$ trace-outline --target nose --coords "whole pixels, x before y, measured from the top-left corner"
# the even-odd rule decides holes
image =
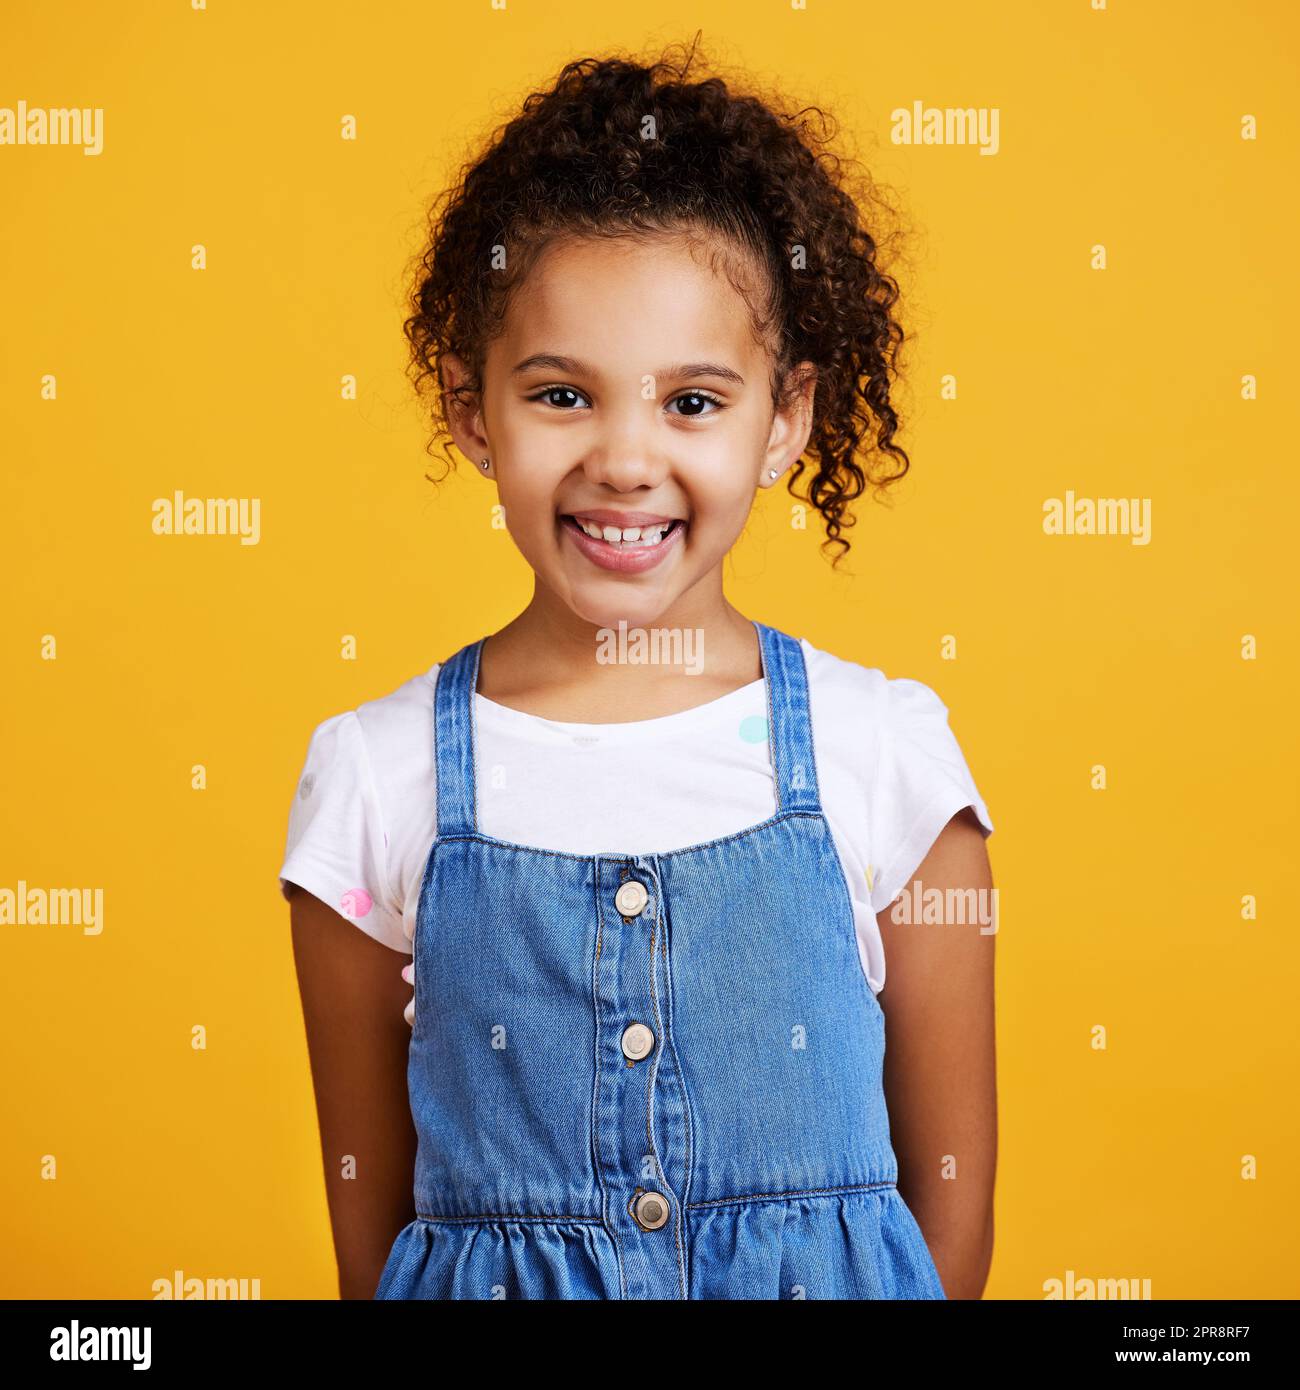
[[[638,401],[639,409],[622,410],[613,415],[607,413],[597,434],[588,440],[581,464],[587,480],[596,485],[603,485],[617,492],[632,492],[639,488],[655,488],[669,476],[670,462],[654,436],[653,402]]]

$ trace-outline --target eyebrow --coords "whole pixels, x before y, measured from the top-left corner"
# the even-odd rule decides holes
[[[512,369],[512,376],[540,368],[546,368],[578,376],[597,377],[599,373],[577,359],[562,355],[547,353],[538,353],[525,358]],[[702,377],[712,377],[727,381],[739,386],[744,386],[744,378],[732,369],[722,364],[706,362],[697,362],[674,365],[653,374],[656,378],[691,379]]]

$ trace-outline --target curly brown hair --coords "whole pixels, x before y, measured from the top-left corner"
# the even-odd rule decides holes
[[[777,93],[759,95],[717,75],[687,82],[700,59],[698,32],[690,46],[671,45],[652,63],[619,57],[585,58],[565,64],[550,88],[528,94],[516,116],[495,130],[429,210],[427,240],[415,266],[405,331],[411,350],[410,374],[418,392],[430,380],[437,385],[433,443],[448,439],[448,393],[438,369],[443,354],[455,353],[470,375],[453,393],[462,405],[478,399],[487,345],[500,328],[512,295],[546,245],[558,235],[622,236],[684,231],[714,237],[763,270],[758,296],[733,279],[752,310],[755,331],[772,346],[772,404],[788,403],[800,387],[796,364],[811,361],[818,371],[809,444],[790,472],[789,492],[823,514],[827,545],[840,545],[833,568],[851,547],[841,532],[855,522],[848,505],[871,487],[878,498],[909,470],[908,453],[893,440],[899,423],[889,392],[904,334],[893,313],[900,289],[883,265],[881,227],[896,216],[858,160],[833,152],[835,119],[816,106],[798,108]],[[809,455],[816,463],[804,495],[795,489]],[[862,215],[868,205],[874,214],[870,231]]]

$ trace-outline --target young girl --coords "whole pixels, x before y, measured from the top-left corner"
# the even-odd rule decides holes
[[[723,596],[723,566],[756,496],[814,465],[807,497],[844,553],[847,502],[907,467],[889,397],[897,293],[837,165],[801,113],[689,75],[685,62],[577,61],[497,134],[434,215],[406,328],[419,378],[436,380],[445,429],[501,501],[507,530],[536,575],[532,599],[517,617],[392,691],[316,727],[291,813],[284,864],[343,1296],[387,1298],[730,1299],[979,1297],[991,1258],[995,1128],[991,933],[972,925],[899,925],[888,910],[903,889],[987,890],[989,817],[933,690],[838,657],[739,612]]]

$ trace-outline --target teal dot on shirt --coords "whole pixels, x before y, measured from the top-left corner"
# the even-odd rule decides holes
[[[742,720],[739,727],[739,734],[742,740],[751,743],[757,743],[766,740],[768,735],[767,726],[767,718],[763,715],[751,715]]]

